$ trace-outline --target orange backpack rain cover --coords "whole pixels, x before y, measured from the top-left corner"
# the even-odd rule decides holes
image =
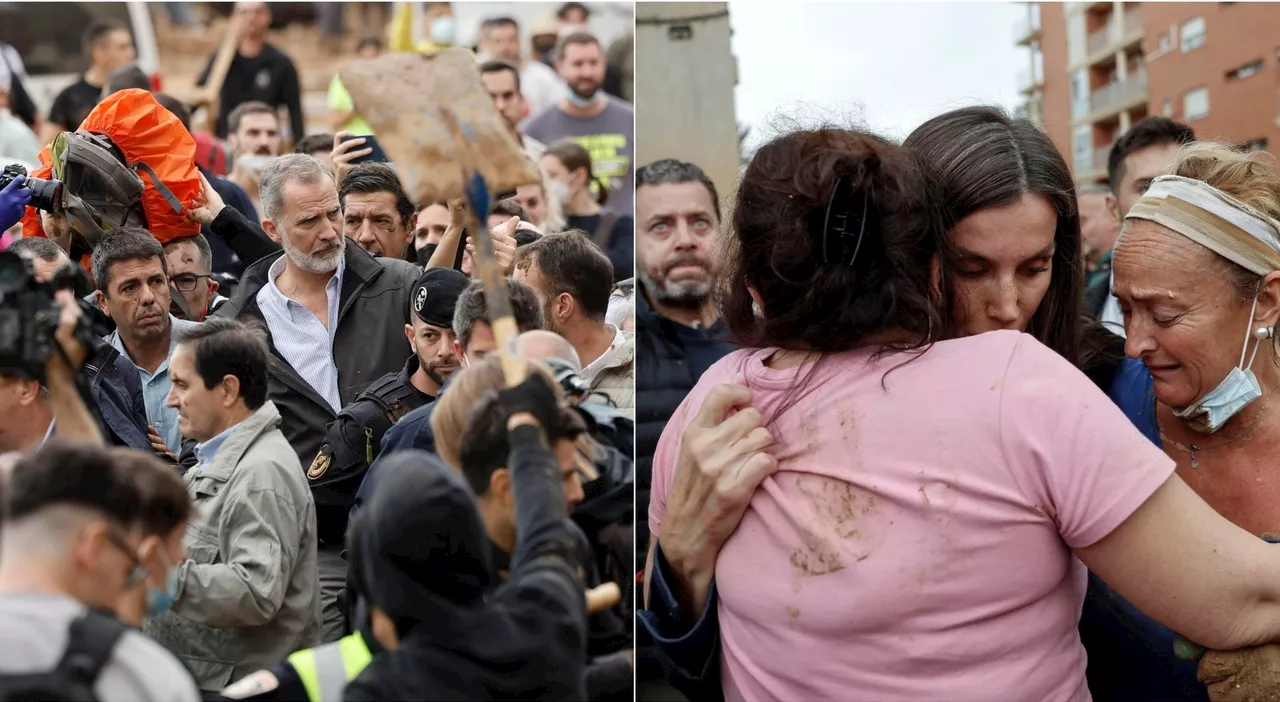
[[[95,107],[80,126],[78,130],[107,135],[124,155],[128,164],[146,163],[183,206],[188,208],[202,196],[202,190],[195,161],[197,143],[176,116],[158,103],[150,92],[138,89],[128,89],[110,95]],[[200,226],[188,218],[186,212],[176,213],[156,187],[145,169],[138,169],[138,173],[145,185],[142,202],[150,231],[163,244],[178,238],[199,234]],[[45,236],[36,210],[29,206],[22,221],[24,236]],[[31,177],[49,179],[52,173],[51,145],[45,145],[39,156],[42,166],[30,174]]]

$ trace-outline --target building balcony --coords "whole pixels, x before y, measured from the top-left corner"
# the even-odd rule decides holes
[[[1020,71],[1017,76],[1017,87],[1020,93],[1026,95],[1032,94],[1043,88],[1044,83],[1041,71],[1038,69],[1034,71],[1025,69]]]
[[[1015,23],[1013,29],[1014,44],[1018,46],[1029,46],[1040,39],[1040,30],[1038,17],[1029,15],[1019,18]],[[1038,15],[1038,11],[1034,10],[1031,11]]]
[[[1112,54],[1140,43],[1145,35],[1142,11],[1139,6],[1126,11],[1121,15],[1115,15],[1100,29],[1087,36],[1087,47],[1088,63],[1093,64],[1106,59]]]
[[[1088,121],[1096,121],[1112,116],[1132,107],[1147,101],[1147,75],[1144,68],[1125,79],[1105,86],[1093,92],[1090,99],[1091,111]]]

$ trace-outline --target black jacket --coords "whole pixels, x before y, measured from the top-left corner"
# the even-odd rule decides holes
[[[676,333],[675,323],[660,316],[648,301],[644,286],[637,288],[635,317],[636,455],[636,545],[637,569],[643,568],[649,544],[648,513],[652,476],[652,463],[658,442],[670,418],[697,382],[683,344]]]
[[[243,274],[246,267],[263,257],[277,253],[282,250],[280,245],[272,241],[257,225],[258,215],[247,193],[236,183],[214,175],[201,167],[201,172],[227,206],[211,225],[201,227],[201,232],[209,243],[213,257],[212,272],[225,273],[238,277]]]
[[[345,407],[373,382],[386,374],[398,371],[412,352],[402,326],[407,322],[411,287],[421,272],[416,265],[395,259],[371,256],[348,238],[337,325],[332,351],[337,367],[340,398]],[[329,424],[336,419],[336,412],[281,356],[272,341],[269,371],[269,397],[276,405],[282,417],[281,430],[312,479],[322,478],[328,466],[317,459]],[[269,269],[282,253],[264,258],[247,268],[233,299],[218,310],[215,316],[265,321],[256,297],[267,282]],[[313,493],[316,499],[318,532],[322,545],[342,545],[347,518],[345,502],[319,491]]]
[[[264,45],[259,55],[252,57],[244,56],[237,51],[229,67],[219,95],[219,112],[214,130],[218,137],[224,139],[228,137],[228,118],[232,110],[244,102],[261,101],[274,108],[284,106],[288,108],[291,141],[296,142],[306,134],[302,111],[299,77],[296,67],[289,57],[270,43]],[[208,79],[217,52],[210,56],[196,81],[198,86],[203,86]]]

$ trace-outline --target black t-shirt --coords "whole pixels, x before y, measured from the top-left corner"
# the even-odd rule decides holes
[[[248,57],[237,52],[231,63],[219,97],[219,111],[215,131],[219,138],[227,138],[228,116],[235,107],[248,101],[261,101],[275,108],[286,107],[290,114],[290,125],[294,142],[305,135],[303,120],[298,72],[289,57],[270,44],[266,44],[257,56]],[[215,56],[211,55],[197,80],[197,85],[203,86],[207,80]]]
[[[82,76],[79,81],[69,86],[57,95],[51,106],[48,119],[52,122],[60,125],[67,131],[75,131],[101,99],[103,87],[90,84]]]

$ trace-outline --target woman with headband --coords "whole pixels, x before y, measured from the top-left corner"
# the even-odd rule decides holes
[[[660,526],[670,495],[680,491],[674,464],[712,444],[738,445],[740,460],[723,468],[767,474],[732,538],[720,550],[716,566],[725,696],[732,699],[992,700],[1088,700],[1084,652],[1076,630],[1088,566],[1158,620],[1213,648],[1233,648],[1280,639],[1280,554],[1215,514],[1174,475],[1174,463],[1134,428],[1100,390],[1060,356],[1016,330],[945,339],[952,322],[938,305],[932,264],[944,236],[929,210],[921,180],[903,150],[867,135],[828,129],[788,134],[761,148],[748,167],[738,192],[730,247],[727,318],[744,347],[709,370],[673,417],[655,456],[651,523]],[[747,385],[749,397],[722,384]]]
[[[1177,463],[1177,475],[1217,512],[1253,535],[1271,540],[1280,532],[1280,473],[1272,469],[1280,447],[1280,413],[1269,408],[1280,380],[1280,361],[1274,337],[1280,313],[1280,182],[1261,153],[1244,154],[1224,145],[1204,142],[1183,147],[1170,175],[1159,177],[1127,215],[1114,258],[1115,288],[1125,320],[1127,355],[1143,360],[1153,380],[1151,392],[1130,413],[1139,424],[1157,425],[1162,450]],[[1200,666],[1210,691],[1259,680],[1257,674],[1229,677],[1243,656],[1212,654]],[[1116,596],[1131,616],[1129,630],[1151,630],[1155,625]],[[1249,690],[1235,690],[1240,699],[1251,699]]]

